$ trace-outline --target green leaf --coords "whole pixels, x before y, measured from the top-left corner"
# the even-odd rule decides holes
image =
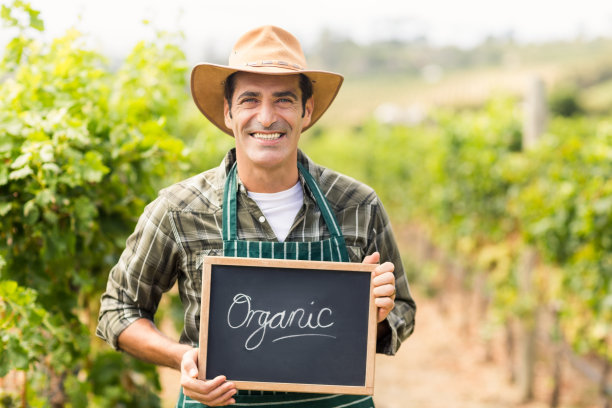
[[[44,190],[39,191],[36,196],[36,201],[41,207],[45,207],[51,204],[56,202],[56,200],[54,192],[48,189],[44,189]]]
[[[14,26],[19,22],[15,18],[11,16],[11,8],[3,4],[0,12],[0,16],[7,26]]]
[[[45,163],[40,167],[44,170],[50,171],[51,172],[57,174],[61,172],[61,169],[57,164],[53,163]]]
[[[39,152],[39,154],[41,161],[45,163],[53,161],[54,157],[54,153],[53,148],[52,146],[47,144],[48,145],[43,145]]]
[[[11,202],[8,202],[4,203],[0,203],[0,216],[4,216],[10,211],[12,207],[12,203]]]
[[[31,153],[24,153],[16,158],[13,162],[10,167],[12,169],[18,169],[24,166],[29,162],[32,155]]]
[[[49,224],[54,225],[56,225],[59,219],[58,214],[52,211],[46,210],[43,213],[43,219]]]
[[[86,224],[90,221],[96,216],[97,212],[95,205],[86,197],[79,197],[75,202],[75,214],[78,220],[85,224]]]
[[[29,14],[30,20],[30,26],[35,29],[39,31],[44,31],[44,22],[39,17],[40,12],[39,11],[28,8],[27,10]]]
[[[9,179],[9,172],[8,167],[4,166],[3,166],[1,167],[0,168],[0,186],[2,186],[8,183]]]
[[[8,297],[16,292],[18,288],[18,286],[17,282],[10,280],[3,280],[5,281],[0,281],[0,298],[7,297]]]
[[[27,370],[29,363],[29,356],[27,351],[21,344],[18,339],[14,338],[10,338],[7,347],[6,351],[10,358],[10,364],[14,369],[23,370]]]
[[[96,152],[92,151],[88,151],[84,157],[84,163],[83,163],[85,167],[83,175],[84,179],[89,182],[100,182],[104,175],[108,173],[111,170],[103,164],[102,158],[100,154]]]
[[[10,363],[10,358],[8,354],[9,353],[4,352],[0,354],[0,377],[4,377],[11,371],[12,367]],[[4,343],[0,337],[0,349],[5,350],[7,349],[7,347]]]
[[[17,180],[25,178],[33,174],[33,170],[28,166],[24,166],[26,167],[21,168],[18,170],[12,171],[9,175],[9,180]]]
[[[612,210],[612,196],[609,196],[595,201],[592,205],[595,212],[599,214],[609,214]]]
[[[31,225],[35,223],[38,219],[40,214],[40,211],[34,199],[32,199],[27,202],[24,206],[24,207],[23,211],[26,223]]]

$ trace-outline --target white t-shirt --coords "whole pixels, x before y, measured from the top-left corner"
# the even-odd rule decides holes
[[[295,218],[303,203],[303,190],[299,180],[293,187],[287,190],[276,193],[263,193],[247,192],[248,196],[252,198],[257,204],[263,213],[275,234],[279,242],[284,242],[287,236]]]

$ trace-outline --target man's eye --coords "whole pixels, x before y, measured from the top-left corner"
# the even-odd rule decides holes
[[[257,102],[257,99],[255,98],[247,98],[240,101],[240,104],[252,104]]]
[[[293,100],[289,98],[281,98],[277,100],[279,101],[277,102],[282,103],[293,103]]]

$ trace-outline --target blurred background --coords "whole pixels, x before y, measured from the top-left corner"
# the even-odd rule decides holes
[[[395,357],[377,356],[376,407],[610,407],[612,403],[612,2],[590,0],[579,2],[517,1],[500,4],[475,0],[456,2],[433,0],[425,4],[394,0],[363,3],[315,0],[302,4],[273,1],[249,2],[155,1],[2,1],[0,78],[0,405],[6,407],[44,406],[59,407],[172,407],[178,388],[178,373],[141,363],[111,349],[94,335],[101,292],[142,210],[162,187],[217,165],[234,141],[209,124],[192,103],[188,85],[191,66],[201,61],[225,64],[231,47],[242,33],[261,24],[276,24],[300,38],[310,67],[338,72],[346,76],[342,90],[328,112],[301,140],[301,148],[314,160],[374,186],[390,214],[418,307],[416,331]],[[156,315],[158,325],[172,337],[181,330],[182,317],[178,294],[171,290]]]

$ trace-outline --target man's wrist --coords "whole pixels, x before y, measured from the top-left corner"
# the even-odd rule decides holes
[[[193,349],[193,347],[189,345],[185,344],[178,343],[174,349],[175,349],[173,352],[174,356],[175,364],[174,368],[180,371],[181,369],[181,365],[184,354],[189,351]]]
[[[389,335],[390,335],[391,331],[390,325],[388,321],[389,320],[385,318],[385,319],[377,324],[377,340],[380,340],[384,338]]]

